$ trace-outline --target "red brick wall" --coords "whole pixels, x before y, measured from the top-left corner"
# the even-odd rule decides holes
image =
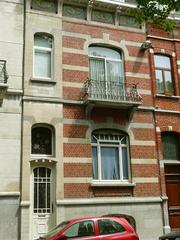
[[[63,106],[63,117],[65,121],[63,128],[63,137],[70,140],[63,143],[63,149],[64,157],[77,159],[81,158],[81,161],[64,163],[64,179],[72,179],[72,183],[64,183],[64,194],[65,198],[80,198],[118,196],[157,196],[161,195],[161,188],[164,195],[165,191],[164,173],[163,168],[159,169],[159,163],[148,163],[144,164],[144,160],[152,159],[161,159],[161,134],[156,131],[156,126],[160,127],[161,132],[169,130],[168,126],[172,126],[173,131],[179,132],[180,120],[179,115],[175,114],[154,112],[148,109],[145,111],[141,110],[135,111],[131,120],[128,117],[128,113],[127,109],[94,107],[89,117],[86,113],[86,107],[83,105],[69,105]],[[179,75],[177,71],[177,60],[180,60],[179,43],[160,39],[151,38],[154,53],[151,53],[148,51],[140,51],[140,47],[136,46],[138,42],[140,44],[146,40],[146,34],[117,29],[114,27],[105,27],[77,22],[63,21],[63,62],[66,66],[63,70],[63,81],[65,85],[63,88],[63,95],[65,100],[80,100],[82,96],[82,90],[79,86],[87,80],[88,76],[88,55],[86,54],[89,39],[96,41],[96,39],[103,39],[103,34],[108,34],[110,41],[114,41],[117,46],[121,40],[134,42],[134,46],[127,45],[128,55],[135,58],[145,58],[147,63],[138,61],[124,61],[125,72],[129,72],[133,75],[125,78],[127,85],[133,83],[138,84],[138,88],[142,90],[146,90],[147,94],[142,94],[143,102],[143,107],[156,107],[156,109],[171,110],[180,111],[180,99],[176,98],[170,98],[156,97],[156,85],[154,71],[154,54],[155,53],[162,53],[162,47],[164,52],[170,56],[176,53],[176,57],[172,57],[172,68],[175,86],[176,95],[180,94],[179,87]],[[132,178],[143,179],[154,178],[157,182],[146,182],[138,183],[133,187],[93,187],[86,180],[92,178],[92,164],[90,160],[83,163],[83,158],[92,159],[90,134],[92,130],[90,126],[96,125],[101,126],[108,125],[110,129],[113,125],[120,129],[126,130],[131,132],[130,145],[132,141],[133,144],[130,148],[130,154],[132,159],[136,159],[143,160],[141,164],[131,163],[131,170]],[[168,34],[163,31],[155,29],[150,25],[147,34],[173,38],[172,34]],[[134,73],[141,74],[149,74],[150,78],[136,77]],[[79,178],[84,178],[86,182],[78,183]],[[79,138],[79,142],[73,143],[71,141]],[[134,128],[130,128],[130,123],[134,123]],[[141,141],[142,145],[136,144],[136,141]],[[75,87],[69,83],[76,83]],[[72,120],[72,124],[66,122]],[[158,146],[154,146],[157,142]],[[142,143],[148,142],[149,144]]]

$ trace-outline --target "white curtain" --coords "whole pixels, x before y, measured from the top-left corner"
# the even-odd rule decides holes
[[[102,98],[105,92],[105,63],[103,59],[90,58],[90,77],[91,81],[90,92],[92,97],[97,98]]]
[[[34,65],[35,75],[37,77],[43,77],[50,78],[51,76],[51,52],[45,51],[36,50],[35,53],[35,61]]]
[[[119,172],[119,159],[118,152],[119,154],[118,148],[114,147],[101,147],[101,161],[102,175],[102,179],[103,179],[109,180],[120,179]]]

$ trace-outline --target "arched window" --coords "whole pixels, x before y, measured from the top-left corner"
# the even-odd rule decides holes
[[[52,129],[51,129],[47,127],[39,126],[37,126],[32,128],[32,143],[31,148],[32,146],[31,152],[32,154],[45,155],[53,155],[53,136]]]
[[[180,143],[180,138],[178,134],[166,132],[164,133],[162,133],[162,138],[163,154],[163,159],[166,160],[180,160],[180,149],[179,151]]]
[[[96,46],[90,46],[89,49],[89,77],[91,81],[91,97],[95,98],[108,99],[115,99],[119,100],[120,99],[124,99],[124,73],[123,69],[122,56],[121,52],[106,47]]]
[[[121,132],[111,131],[101,130],[103,131],[94,131],[92,134],[92,143],[93,165],[93,178],[99,180],[113,180],[128,181],[129,179],[129,148],[128,137],[125,133]]]
[[[154,54],[155,67],[156,85],[157,93],[170,95],[174,94],[174,90],[172,78],[172,74],[171,59],[167,56],[160,55],[156,54],[155,56]]]
[[[47,79],[51,79],[52,77],[52,45],[53,41],[52,36],[42,33],[36,33],[34,36],[34,72],[33,76],[36,78]]]

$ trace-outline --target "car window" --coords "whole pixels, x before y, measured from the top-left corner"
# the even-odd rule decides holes
[[[126,231],[125,230],[123,226],[117,222],[109,219],[100,219],[102,220],[98,220],[98,224],[99,232],[100,235],[109,234],[117,233],[122,232]]]
[[[83,221],[76,223],[69,227],[64,233],[70,238],[81,237],[90,236],[94,236],[94,226],[93,221]]]
[[[58,225],[47,233],[47,234],[42,237],[46,237],[44,238],[48,239],[53,236],[57,234],[59,232],[66,226],[70,223],[68,221],[64,221],[66,222],[63,222]]]

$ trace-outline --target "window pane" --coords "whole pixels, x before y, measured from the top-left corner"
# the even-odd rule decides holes
[[[102,179],[118,179],[120,178],[119,173],[119,161],[118,148],[112,147],[101,147],[101,161],[102,175]]]
[[[77,224],[74,224],[71,226],[64,232],[69,238],[74,237],[78,237],[79,223],[75,223]]]
[[[39,183],[39,208],[46,208],[46,187],[45,183]]]
[[[84,222],[79,222],[74,224],[67,229],[64,233],[70,238],[71,237],[76,237],[93,236],[94,234],[94,225],[92,221],[82,221]]]
[[[46,185],[47,189],[47,204],[46,208],[47,206],[47,211],[49,212],[51,208],[50,203],[51,205],[51,201],[50,188],[50,183],[47,183],[47,187]]]
[[[90,90],[91,97],[96,98],[100,98],[104,97],[106,85],[105,80],[105,64],[104,60],[98,59],[92,59],[91,57],[90,62],[90,77],[91,81]]]
[[[164,56],[156,55],[154,56],[155,62],[155,67],[162,68],[160,69],[165,68],[171,69],[169,68],[171,68],[170,59],[171,58]]]
[[[106,67],[107,65],[106,74],[106,78],[107,82],[106,87],[107,97],[111,99],[121,99],[123,98],[125,93],[124,91],[124,87],[122,71],[122,66],[120,62],[108,61],[106,61]]]
[[[100,59],[98,59],[90,58],[90,78],[93,80],[104,81],[105,79],[105,65],[104,60]]]
[[[169,71],[164,71],[164,75],[165,79],[166,89],[170,91],[173,91],[173,85],[172,81],[171,72]]]
[[[32,154],[44,154],[51,155],[52,153],[52,133],[50,129],[43,127],[36,127],[32,129]]]
[[[37,209],[38,208],[37,203],[37,190],[38,192],[37,187],[37,183],[34,183],[34,209]]]
[[[115,50],[109,48],[99,47],[89,47],[89,55],[93,56],[97,56],[101,57],[114,59],[119,60],[121,60],[121,56],[119,52]]]
[[[51,52],[41,51],[36,50],[35,53],[35,57],[34,68],[35,76],[38,77],[42,77],[51,78]]]
[[[167,160],[178,160],[178,139],[176,135],[170,134],[166,134],[162,137],[163,145],[163,158]]]
[[[52,48],[52,37],[45,35],[39,34],[35,34],[34,41],[34,45],[37,47]]]
[[[126,180],[129,178],[128,171],[128,155],[127,148],[124,148],[123,146],[122,151],[122,156],[123,170],[123,179]]]
[[[124,227],[123,227],[118,223],[114,221],[108,219],[104,219],[102,220],[98,220],[98,224],[99,230],[100,235],[111,234],[125,231]]]
[[[98,179],[98,166],[97,151],[97,147],[92,147],[93,161],[93,177],[94,179]]]
[[[160,93],[164,93],[164,87],[163,78],[162,71],[161,70],[157,70],[155,71],[156,75],[156,81],[157,91]]]

